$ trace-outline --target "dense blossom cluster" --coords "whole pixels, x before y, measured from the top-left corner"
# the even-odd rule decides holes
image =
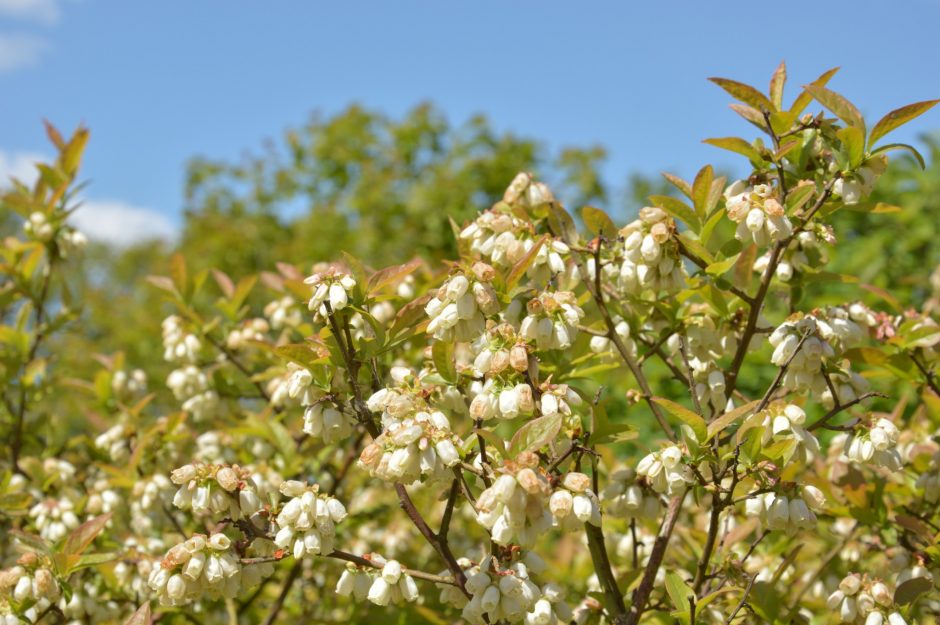
[[[626,226],[619,233],[624,242],[624,259],[619,271],[619,286],[628,294],[637,295],[644,290],[670,293],[681,289],[685,280],[685,270],[674,235],[676,227],[675,221],[663,209],[655,207],[646,207],[639,210],[639,218]]]
[[[0,550],[0,623],[199,621],[347,620],[365,603],[398,611],[398,620],[447,620],[512,625],[795,622],[905,625],[940,616],[937,530],[940,495],[940,323],[940,269],[926,302],[899,302],[891,294],[827,271],[845,205],[870,210],[868,195],[886,163],[877,135],[911,110],[867,131],[852,107],[836,105],[836,119],[802,113],[806,103],[783,109],[779,72],[768,99],[734,82],[727,90],[747,103],[735,109],[768,133],[770,142],[711,141],[750,155],[750,175],[730,184],[707,166],[690,183],[667,175],[677,194],[654,196],[622,230],[601,210],[587,206],[578,222],[544,184],[521,172],[492,207],[455,228],[459,258],[436,266],[421,259],[378,269],[354,258],[302,267],[282,264],[237,281],[220,270],[196,271],[176,256],[169,277],[150,277],[175,309],[162,322],[162,364],[146,371],[124,353],[94,357],[95,374],[79,379],[59,374],[60,358],[44,340],[68,323],[71,296],[56,270],[83,238],[68,225],[67,201],[44,182],[12,199],[23,229],[6,240],[1,293],[10,320],[0,330],[3,407],[13,428],[0,472],[0,518],[9,537]],[[842,101],[824,89],[826,76],[805,91],[828,107]],[[819,284],[836,276],[840,287],[819,295]],[[72,158],[61,157],[56,167],[71,176]]]
[[[334,548],[335,524],[344,520],[347,515],[345,507],[340,501],[332,497],[320,494],[318,485],[310,486],[298,481],[286,481],[279,486],[281,493],[290,498],[280,511],[275,520],[277,529],[273,542],[279,547],[290,550],[295,558],[331,553]]]

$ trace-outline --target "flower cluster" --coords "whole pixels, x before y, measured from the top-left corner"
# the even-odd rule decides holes
[[[627,518],[638,518],[642,519],[655,518],[660,509],[659,498],[638,482],[636,471],[630,468],[622,468],[609,473],[607,484],[601,493],[601,500],[607,513],[613,516]]]
[[[331,312],[335,313],[346,307],[357,283],[352,276],[335,268],[330,268],[324,271],[316,273],[306,278],[304,282],[314,288],[314,292],[308,303],[309,310],[313,311],[319,320],[325,321]]]
[[[436,294],[425,306],[425,311],[430,320],[426,331],[437,339],[448,341],[470,341],[478,337],[485,329],[485,317],[498,311],[499,303],[493,288],[485,280],[487,276],[492,274],[492,268],[479,263],[475,268],[476,278],[472,280],[462,274],[453,275],[439,288]]]
[[[192,510],[194,514],[227,516],[235,520],[249,518],[262,508],[262,503],[257,491],[250,472],[236,465],[231,466],[207,464],[187,464],[171,472],[171,481],[179,487],[173,498],[173,504],[183,510]]]
[[[785,209],[777,198],[776,190],[770,184],[758,184],[752,186],[740,179],[727,188],[724,193],[727,214],[730,219],[738,224],[735,236],[738,240],[744,241],[751,240],[760,247],[766,246],[770,243],[780,241],[791,236],[793,231],[792,224],[785,213]]]
[[[197,534],[170,549],[157,568],[153,569],[147,584],[156,594],[161,604],[176,606],[184,604],[204,596],[213,597],[235,597],[241,588],[241,565],[237,557],[231,550],[232,542],[225,534],[217,533],[209,536]]]
[[[683,454],[682,449],[675,445],[669,445],[661,450],[653,452],[641,459],[636,469],[637,475],[644,478],[655,492],[660,493],[674,494],[694,480],[691,470],[683,461]]]
[[[467,577],[466,589],[472,596],[463,609],[462,617],[474,625],[481,625],[486,622],[493,623],[503,621],[518,622],[526,618],[527,613],[534,610],[541,597],[541,589],[529,579],[528,569],[523,562],[516,562],[504,569],[499,568],[497,562],[489,556],[479,565],[479,571]],[[540,613],[545,611],[546,606],[542,606]]]
[[[182,318],[172,314],[162,322],[164,353],[164,360],[168,362],[190,364],[196,362],[202,346],[201,342],[197,336],[191,333],[187,332]]]
[[[285,296],[268,303],[263,310],[263,312],[269,323],[271,328],[275,330],[281,330],[285,328],[293,328],[298,326],[303,322],[301,311],[294,298],[289,296]]]
[[[436,476],[460,462],[460,455],[454,443],[458,441],[451,431],[449,422],[443,413],[437,410],[429,412],[422,411],[401,419],[389,422],[382,434],[363,450],[358,463],[372,475],[387,481],[410,484],[420,479],[421,475]]]
[[[585,313],[577,304],[577,299],[574,293],[569,291],[557,291],[555,292],[545,292],[527,302],[526,308],[528,314],[522,321],[519,332],[528,341],[534,342],[540,350],[568,349],[577,337],[579,324]]]
[[[340,501],[327,495],[320,494],[318,485],[309,486],[299,481],[286,481],[280,485],[281,494],[291,498],[282,508],[276,519],[277,530],[274,540],[275,545],[284,549],[289,549],[295,558],[329,553],[333,551],[335,524],[341,522],[347,515],[345,507]]]
[[[494,542],[500,546],[515,542],[525,547],[532,545],[538,536],[551,526],[552,518],[546,509],[549,487],[548,481],[536,471],[538,464],[538,457],[529,452],[521,454],[514,465],[506,466],[490,487],[483,491],[476,501],[477,521],[489,531]]]
[[[248,346],[253,342],[263,342],[267,338],[267,334],[270,329],[268,322],[262,318],[253,318],[245,321],[238,327],[231,330],[226,337],[226,346],[233,351],[237,351],[243,349]]]
[[[803,427],[806,420],[806,413],[801,407],[781,401],[777,401],[770,404],[764,412],[764,417],[762,423],[761,445],[766,448],[774,441],[786,438],[796,440],[794,451],[804,463],[808,463],[820,453],[820,444],[813,434]]]
[[[0,599],[11,599],[25,608],[23,615],[31,622],[37,622],[39,615],[57,601],[61,595],[61,587],[50,567],[41,561],[35,553],[29,552],[21,556],[12,568],[0,571]],[[14,616],[12,621],[18,625],[22,622]],[[0,619],[5,618],[0,613]],[[11,622],[9,618],[5,622]]]
[[[897,446],[899,431],[893,422],[883,417],[878,419],[866,430],[860,427],[856,428],[851,435],[845,438],[843,445],[843,452],[849,460],[859,463],[870,463],[876,466],[884,467],[890,471],[899,471],[902,467],[902,459]]]
[[[619,285],[627,294],[636,295],[645,290],[670,293],[679,290],[685,282],[685,272],[674,236],[676,225],[674,220],[662,209],[655,207],[645,207],[639,210],[639,218],[621,229],[620,234],[624,241],[624,260],[619,271]]]
[[[591,489],[591,478],[581,472],[570,472],[563,476],[560,487],[555,489],[549,500],[549,508],[552,515],[553,525],[564,530],[570,530],[579,529],[581,524],[588,523],[599,527],[601,523],[600,505],[596,495]]]
[[[812,315],[806,315],[794,319],[785,321],[773,331],[769,338],[770,345],[775,348],[770,361],[779,367],[789,364],[783,380],[783,385],[787,388],[797,390],[818,388],[825,385],[821,370],[825,359],[833,357],[835,352],[831,344],[822,337],[816,318]]]
[[[884,583],[877,581],[872,582],[856,574],[850,574],[840,581],[838,588],[828,597],[827,602],[829,609],[838,611],[841,623],[857,623],[867,625],[883,625],[886,621],[890,625],[907,625],[907,622],[894,606],[893,594]]]
[[[187,365],[182,368],[172,371],[167,380],[167,385],[173,393],[177,400],[181,401],[183,410],[192,414],[197,421],[206,420],[216,412],[219,404],[219,399],[218,395],[211,385],[208,375],[195,365]]]
[[[382,567],[380,575],[376,576],[369,589],[367,595],[368,600],[377,605],[386,606],[392,603],[398,603],[402,600],[413,603],[419,596],[418,588],[413,578],[403,571],[401,564],[395,560],[388,560]]]
[[[758,518],[764,527],[771,530],[781,530],[792,536],[802,529],[811,529],[816,526],[817,518],[814,511],[821,511],[825,505],[825,499],[820,490],[811,485],[804,485],[800,494],[794,494],[789,497],[780,493],[773,492],[763,493],[745,500],[746,515]]]

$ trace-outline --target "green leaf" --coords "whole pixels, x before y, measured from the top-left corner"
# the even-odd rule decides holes
[[[698,172],[693,183],[692,190],[692,196],[694,207],[701,220],[704,219],[710,210],[709,201],[711,194],[712,183],[714,179],[714,173],[711,165],[707,165]]]
[[[788,212],[794,213],[798,210],[812,197],[816,190],[816,185],[811,182],[803,184],[799,184],[789,191],[786,202]]]
[[[680,220],[690,227],[693,231],[698,232],[701,228],[701,221],[693,209],[679,199],[668,196],[656,195],[649,196],[649,198],[653,205],[662,209],[675,218]]]
[[[111,553],[96,553],[84,554],[78,557],[76,562],[67,570],[69,574],[81,569],[96,566],[117,560],[121,557],[120,553],[109,552]]]
[[[769,91],[771,100],[777,110],[782,110],[783,106],[782,102],[785,83],[787,78],[786,64],[782,60],[771,78]]]
[[[445,381],[452,383],[456,383],[458,378],[456,368],[454,356],[454,343],[447,341],[435,341],[432,347],[432,360],[437,371]]]
[[[741,254],[737,254],[726,259],[709,264],[705,269],[705,272],[710,275],[719,276],[730,270],[735,264]]]
[[[577,242],[579,239],[576,226],[570,214],[560,205],[553,202],[548,205],[548,221],[553,233],[557,236],[561,237],[563,241],[569,244]]]
[[[758,150],[751,144],[742,138],[734,137],[723,137],[721,138],[712,138],[703,140],[704,143],[740,154],[748,158],[751,162],[759,164],[764,160]]]
[[[728,106],[746,120],[765,132],[768,130],[765,118],[760,111],[752,107],[743,104],[733,103]]]
[[[894,602],[900,605],[905,605],[911,603],[916,600],[919,596],[928,592],[933,589],[933,584],[931,580],[925,577],[916,577],[907,580],[898,585],[894,594]]]
[[[223,271],[215,269],[211,269],[211,273],[225,298],[231,298],[235,291],[235,287],[230,277]]]
[[[843,144],[851,168],[854,169],[860,165],[864,157],[865,141],[863,132],[859,127],[853,126],[849,126],[839,130],[836,134]]]
[[[858,347],[844,351],[843,357],[854,363],[862,363],[874,365],[880,365],[885,363],[889,356],[882,350],[870,347]]]
[[[603,234],[609,238],[613,238],[617,230],[616,226],[609,216],[603,210],[590,206],[586,206],[582,208],[582,218],[585,224],[591,232],[597,235]]]
[[[699,442],[705,441],[707,437],[707,425],[703,417],[673,401],[662,397],[654,396],[650,400],[664,408],[671,414],[679,419],[691,428],[696,437]]]
[[[680,233],[677,237],[682,245],[689,251],[691,252],[707,263],[710,264],[714,262],[713,255],[701,242],[685,233]]]
[[[590,438],[591,442],[597,444],[602,444],[618,440],[623,440],[626,438],[625,433],[634,431],[631,425],[611,422],[606,410],[600,405],[595,405],[593,411],[593,419],[592,430]]]
[[[662,172],[661,175],[687,197],[690,199],[692,198],[692,188],[689,183],[675,175],[664,172]]]
[[[510,445],[510,457],[516,457],[522,452],[538,450],[554,440],[560,430],[562,423],[562,416],[559,412],[552,415],[539,417],[524,424],[513,436]]]
[[[25,511],[29,507],[32,502],[31,496],[26,492],[10,492],[0,495],[0,513],[7,515],[21,510]]]
[[[42,553],[49,554],[51,551],[49,544],[45,540],[38,536],[21,531],[22,530],[12,529],[8,533],[21,542],[33,549]]]
[[[368,294],[373,295],[389,284],[395,283],[412,273],[422,265],[422,260],[417,258],[407,263],[386,267],[374,273],[369,279],[367,289]]]
[[[926,165],[925,160],[918,150],[909,144],[897,143],[893,143],[891,144],[886,144],[879,147],[872,151],[872,155],[884,152],[899,150],[904,150],[910,152],[919,164],[922,170],[926,170]]]
[[[69,555],[80,555],[92,542],[103,529],[111,518],[112,514],[110,512],[88,520],[79,526],[69,534],[62,548],[62,552]]]
[[[497,454],[503,459],[507,459],[505,440],[494,432],[483,428],[475,428],[473,432],[483,438],[484,442],[488,443],[490,447],[494,448]]]
[[[293,344],[281,345],[274,348],[275,354],[288,361],[292,362],[310,369],[323,362],[315,348],[311,344],[305,343],[300,344]]]
[[[182,254],[178,253],[173,255],[170,262],[170,275],[177,292],[187,298],[189,285],[185,258]]]
[[[728,79],[712,77],[707,79],[719,86],[736,99],[760,111],[765,111],[772,112],[777,110],[773,103],[762,93],[754,87],[743,83]]]
[[[860,129],[864,132],[865,126],[864,120],[861,114],[853,104],[841,95],[822,86],[811,84],[804,87],[815,99],[827,109],[848,125],[856,127]]]
[[[682,613],[689,614],[691,609],[690,598],[694,601],[695,597],[695,593],[683,579],[679,575],[671,571],[666,574],[665,581],[666,590],[677,612]]]
[[[937,104],[940,100],[928,100],[904,106],[890,112],[877,122],[873,128],[870,134],[868,143],[871,148],[878,140],[893,130],[923,114]]]
[[[507,291],[512,291],[526,272],[530,268],[537,256],[540,249],[545,243],[548,235],[544,235],[536,241],[532,247],[512,268],[506,279],[506,287]]]
[[[713,438],[727,427],[753,410],[761,402],[758,400],[754,400],[719,416],[707,425],[707,435],[704,443]]]
[[[795,100],[789,111],[790,114],[794,120],[802,113],[812,100],[812,96],[805,88]],[[825,72],[811,84],[817,87],[824,87],[832,77],[839,71],[840,67],[835,67]]]

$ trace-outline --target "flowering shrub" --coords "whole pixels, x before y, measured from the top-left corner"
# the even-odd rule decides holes
[[[892,111],[870,129],[851,102],[826,87],[829,71],[783,106],[784,66],[780,65],[767,95],[733,80],[713,79],[739,102],[732,107],[765,135],[751,142],[733,137],[707,140],[748,158],[748,177],[730,182],[705,166],[691,183],[667,175],[677,194],[657,196],[621,229],[600,209],[584,207],[580,226],[545,184],[524,173],[509,182],[504,198],[469,224],[454,224],[461,255],[441,268],[415,261],[374,271],[350,256],[303,271],[288,264],[236,280],[221,271],[191,273],[183,256],[173,257],[170,275],[149,278],[169,303],[162,331],[166,391],[147,374],[151,363],[125,363],[123,355],[101,356],[94,380],[75,380],[59,369],[48,339],[73,328],[80,302],[59,270],[78,256],[85,239],[68,225],[80,155],[89,134],[81,129],[68,139],[47,129],[60,154],[30,189],[18,182],[3,198],[4,209],[20,215],[21,232],[4,240],[0,356],[7,451],[0,477],[0,518],[6,531],[0,555],[0,614],[6,623],[64,622],[87,623],[338,621],[358,609],[385,623],[392,609],[410,622],[555,623],[911,623],[939,616],[940,384],[937,377],[940,292],[917,307],[825,267],[838,250],[840,211],[895,211],[867,200],[892,150],[917,150],[880,139],[937,102],[923,102]],[[805,286],[827,281],[857,288],[850,301],[807,300]],[[71,434],[62,448],[45,445],[52,427]],[[814,99],[828,112],[804,113]]]

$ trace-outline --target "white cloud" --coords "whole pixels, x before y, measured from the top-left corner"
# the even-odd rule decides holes
[[[35,166],[36,162],[47,162],[48,158],[39,153],[25,152],[8,152],[0,149],[0,189],[9,185],[11,177],[15,178],[28,185],[31,186],[35,180],[38,173]]]
[[[0,34],[0,73],[10,72],[16,70],[37,65],[41,58],[50,47],[49,43],[44,38],[26,34]]]
[[[151,209],[134,206],[125,202],[116,200],[85,200],[71,218],[71,223],[90,239],[120,247],[155,239],[174,240],[178,233],[178,228],[164,215]]]
[[[37,21],[44,24],[53,24],[57,22],[60,16],[60,9],[57,0],[0,0],[0,14],[7,17],[24,19]]]

